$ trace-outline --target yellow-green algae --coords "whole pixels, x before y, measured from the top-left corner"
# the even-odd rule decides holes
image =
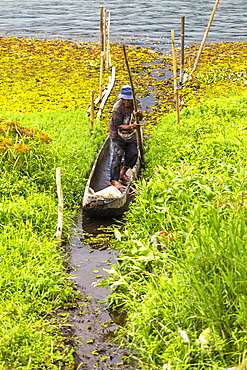
[[[84,110],[89,106],[91,90],[95,90],[97,95],[99,88],[100,60],[100,45],[95,43],[54,40],[41,40],[13,37],[0,37],[0,104],[2,112],[21,112],[25,113],[39,111],[46,112],[60,109],[67,110]],[[227,43],[207,44],[203,51],[196,71],[179,90],[181,106],[193,106],[209,97],[227,96],[241,93],[247,86],[242,82],[246,79],[247,59],[247,43],[238,42],[234,43]],[[173,78],[166,78],[165,72],[172,69],[172,61],[171,56],[151,49],[135,46],[127,46],[127,53],[132,73],[137,96],[141,98],[153,92],[155,104],[145,112],[145,117],[151,124],[155,124],[166,113],[170,112],[174,109],[173,96]],[[128,75],[123,55],[122,44],[111,44],[111,51],[112,64],[116,67],[116,81],[111,95],[106,105],[102,116],[107,127],[113,103],[117,98],[121,85],[129,83]],[[193,45],[185,49],[185,71],[190,74],[198,49],[198,45]],[[164,71],[164,78],[158,80],[154,77],[154,71]],[[107,85],[111,70],[106,69],[104,79],[104,86]],[[177,49],[177,65],[180,65],[180,51]]]

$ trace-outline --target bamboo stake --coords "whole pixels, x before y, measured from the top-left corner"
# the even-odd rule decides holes
[[[89,106],[85,115],[85,117],[90,117],[91,109],[91,99],[90,102]],[[100,98],[98,95],[97,97],[94,101],[94,107],[100,102]],[[102,98],[103,98],[106,91],[106,90],[107,89],[103,90],[102,94]]]
[[[56,170],[56,182],[58,198],[58,222],[57,226],[56,237],[58,242],[58,246],[61,246],[62,242],[61,236],[62,238],[63,219],[63,194],[61,182],[61,167],[57,167]]]
[[[184,81],[184,40],[185,20],[185,16],[181,16],[181,58],[180,75],[180,83],[183,83]]]
[[[94,128],[94,92],[92,89],[91,94],[91,105],[90,109],[91,107],[90,112],[90,129],[93,130]]]
[[[200,56],[202,52],[208,34],[213,20],[215,14],[220,0],[216,0],[215,3],[214,7],[212,12],[206,29],[199,49],[198,52],[194,65],[193,70],[192,68],[192,73],[196,71]]]
[[[107,27],[106,38],[107,36],[106,51],[106,67],[110,67],[110,68],[112,67],[111,60],[110,42],[110,11],[108,15]]]
[[[176,107],[176,121],[178,125],[180,121],[179,100],[177,84],[177,69],[176,62],[175,47],[175,43],[174,30],[171,31],[172,49],[173,67],[174,86],[174,99]]]
[[[126,50],[124,45],[123,44],[123,48],[125,60],[129,76],[130,83],[132,90],[133,100],[134,110],[136,111],[138,110],[136,98],[135,93],[134,86],[132,78],[131,72],[128,61],[127,56]],[[143,141],[142,136],[141,129],[139,125],[137,125],[137,133],[138,143],[140,150],[141,158],[143,158]],[[135,119],[137,124],[139,123],[139,119],[136,115]]]
[[[101,52],[104,51],[104,40],[103,25],[103,13],[104,9],[102,5],[100,8],[100,32],[101,48]]]
[[[107,34],[106,19],[106,10],[104,7],[103,16],[103,25],[104,41],[103,47],[104,55],[104,64],[106,60],[106,50]]]
[[[103,80],[104,64],[104,53],[105,52],[101,51],[101,55],[100,68],[100,72],[99,89],[99,95],[100,101],[102,100],[102,96],[103,84]]]

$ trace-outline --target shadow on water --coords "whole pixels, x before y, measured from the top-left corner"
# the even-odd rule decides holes
[[[104,269],[109,269],[111,263],[115,263],[119,251],[110,249],[107,243],[107,232],[103,229],[113,224],[114,220],[95,220],[87,218],[82,212],[79,212],[72,230],[70,252],[72,269],[71,280],[75,282],[77,286],[77,290],[83,295],[79,302],[79,307],[70,311],[71,321],[75,338],[76,355],[75,356],[77,369],[86,370],[99,369],[97,370],[116,369],[134,369],[134,361],[129,362],[125,357],[129,357],[127,351],[123,349],[118,349],[118,345],[113,341],[114,337],[114,332],[118,326],[123,324],[123,318],[109,312],[106,301],[110,291],[108,287],[98,287],[96,284],[109,275]],[[102,242],[96,243],[91,243],[89,233],[92,239],[99,234],[103,234]]]

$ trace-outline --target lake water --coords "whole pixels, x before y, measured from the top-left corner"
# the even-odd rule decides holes
[[[164,47],[170,44],[171,29],[175,31],[175,38],[179,43],[180,35],[180,24],[181,16],[185,15],[185,43],[187,44],[201,41],[216,0],[152,0],[140,1],[136,0],[128,1],[106,0],[101,3],[91,0],[1,0],[0,9],[0,35],[9,34],[18,36],[71,38],[80,39],[89,39],[93,41],[99,41],[99,9],[102,4],[110,14],[111,22],[111,41],[128,41],[136,43],[153,44],[159,44]],[[207,41],[247,40],[246,5],[246,0],[220,0],[218,7]]]

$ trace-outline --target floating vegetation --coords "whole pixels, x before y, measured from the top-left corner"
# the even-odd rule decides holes
[[[110,299],[112,304],[128,310],[127,327],[122,327],[121,340],[128,339],[133,350],[142,356],[139,363],[143,369],[176,367],[223,368],[242,361],[246,350],[246,283],[246,205],[245,199],[246,177],[245,165],[246,161],[246,99],[228,100],[225,104],[224,99],[241,94],[246,90],[246,62],[247,46],[243,43],[221,43],[204,47],[197,72],[180,87],[180,107],[198,107],[194,110],[183,109],[182,126],[174,128],[174,116],[161,120],[165,114],[174,110],[173,93],[173,81],[170,77],[171,57],[147,48],[132,46],[126,47],[138,99],[153,95],[154,103],[144,112],[150,127],[159,123],[160,131],[152,131],[152,144],[146,146],[148,162],[145,172],[147,179],[138,184],[140,191],[125,230],[116,232],[116,248],[123,248],[120,257],[121,270],[111,268],[113,293]],[[3,230],[0,236],[2,293],[1,298],[1,341],[0,362],[8,368],[50,368],[59,367],[74,368],[73,350],[60,332],[67,323],[67,316],[62,321],[55,319],[51,313],[59,309],[75,308],[77,304],[73,285],[69,285],[61,254],[53,242],[57,207],[54,195],[54,170],[58,163],[63,169],[63,185],[66,207],[74,207],[80,199],[90,166],[103,140],[104,133],[98,127],[92,134],[83,113],[89,105],[91,90],[98,90],[100,62],[100,48],[98,44],[64,41],[43,41],[31,39],[2,37],[0,41],[0,95],[1,115],[5,117],[0,123],[0,152],[2,175],[0,180],[1,212],[0,224]],[[111,45],[112,61],[117,71],[116,83],[102,117],[107,130],[113,103],[117,100],[120,86],[129,82],[120,43]],[[199,46],[191,46],[185,52],[185,70],[190,73]],[[91,249],[108,248],[108,242],[100,235]],[[208,327],[212,333],[202,352],[202,335]],[[163,231],[167,233],[154,244],[150,241],[154,234]],[[183,330],[187,333],[191,346],[179,335]],[[93,355],[104,354],[102,362],[109,360],[99,347]],[[80,306],[80,320],[87,307]],[[197,104],[203,102],[212,97],[210,104]],[[95,270],[95,278],[100,280],[101,276]],[[211,102],[221,96],[221,101]],[[107,72],[103,82],[107,84]]]

